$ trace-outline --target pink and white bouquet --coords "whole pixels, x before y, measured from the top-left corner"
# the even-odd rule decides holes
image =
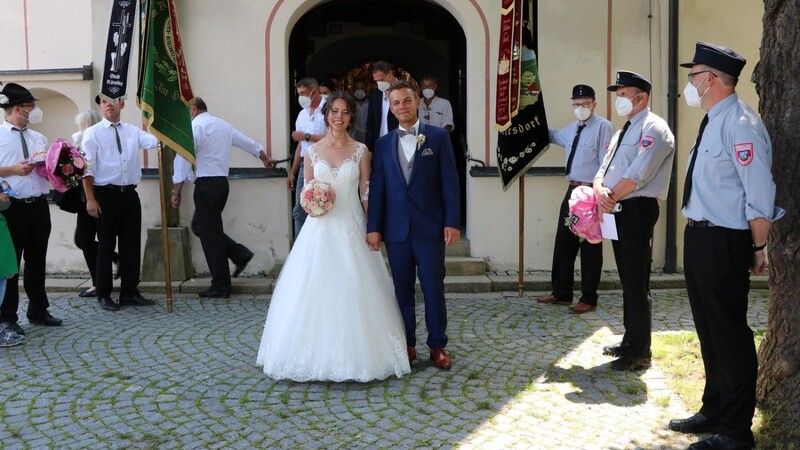
[[[599,215],[597,203],[592,187],[586,186],[579,186],[574,189],[568,202],[569,208],[569,215],[565,219],[565,225],[569,227],[574,234],[584,239],[593,244],[599,243],[603,240],[599,219]]]
[[[45,157],[45,164],[36,167],[36,171],[40,176],[48,178],[56,191],[60,192],[64,192],[71,188],[79,185],[86,170],[90,164],[86,159],[83,153],[63,139],[59,138],[50,146]]]
[[[328,213],[334,206],[336,197],[335,191],[329,183],[315,179],[312,179],[304,185],[300,195],[300,203],[304,210],[312,217],[321,217]]]

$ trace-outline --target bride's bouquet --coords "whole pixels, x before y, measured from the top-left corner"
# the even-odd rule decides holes
[[[312,179],[304,185],[300,195],[300,203],[304,210],[312,217],[320,217],[328,213],[334,206],[336,197],[334,188],[329,183],[315,179]]]
[[[37,172],[40,176],[48,178],[56,191],[61,192],[65,192],[70,188],[78,186],[89,164],[86,160],[84,154],[73,146],[69,144],[66,140],[59,138],[50,146],[45,157],[45,164],[37,167]]]

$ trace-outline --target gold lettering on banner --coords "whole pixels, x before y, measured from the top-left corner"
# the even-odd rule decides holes
[[[169,96],[170,92],[169,88],[166,87],[162,81],[158,80],[155,87],[156,91],[160,94],[164,96]]]
[[[526,132],[534,129],[541,126],[540,120],[538,116],[536,116],[530,121],[525,123],[519,124],[514,125],[503,131],[499,134],[506,135],[514,135]]]

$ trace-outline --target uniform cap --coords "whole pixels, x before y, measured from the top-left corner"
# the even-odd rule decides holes
[[[591,98],[593,101],[595,98],[595,92],[593,88],[587,85],[582,84],[578,84],[573,87],[572,91],[572,95],[571,99],[582,98]]]
[[[615,84],[608,87],[608,91],[615,91],[621,87],[636,87],[650,94],[651,90],[651,83],[640,74],[629,71],[621,70],[617,71]]]
[[[735,77],[738,77],[746,63],[746,59],[734,51],[729,48],[705,42],[699,41],[696,44],[695,54],[692,61],[680,64],[683,67],[690,68],[695,65],[702,64],[721,71]]]
[[[21,104],[35,102],[36,100],[28,89],[16,83],[7,83],[0,92],[0,107],[5,108]]]

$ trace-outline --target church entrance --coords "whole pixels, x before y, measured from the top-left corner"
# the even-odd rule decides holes
[[[323,3],[308,11],[295,25],[289,38],[289,64],[291,85],[287,87],[296,101],[293,83],[306,76],[313,76],[319,80],[332,79],[338,88],[353,92],[353,81],[363,79],[371,89],[376,87],[371,74],[371,64],[381,59],[395,65],[397,77],[418,83],[423,76],[430,75],[436,78],[438,87],[435,95],[449,100],[452,105],[455,125],[451,136],[461,183],[461,224],[465,225],[466,209],[466,99],[466,39],[463,29],[450,13],[432,1],[414,0],[334,0]],[[296,117],[300,109],[295,101],[290,101],[290,117]]]

